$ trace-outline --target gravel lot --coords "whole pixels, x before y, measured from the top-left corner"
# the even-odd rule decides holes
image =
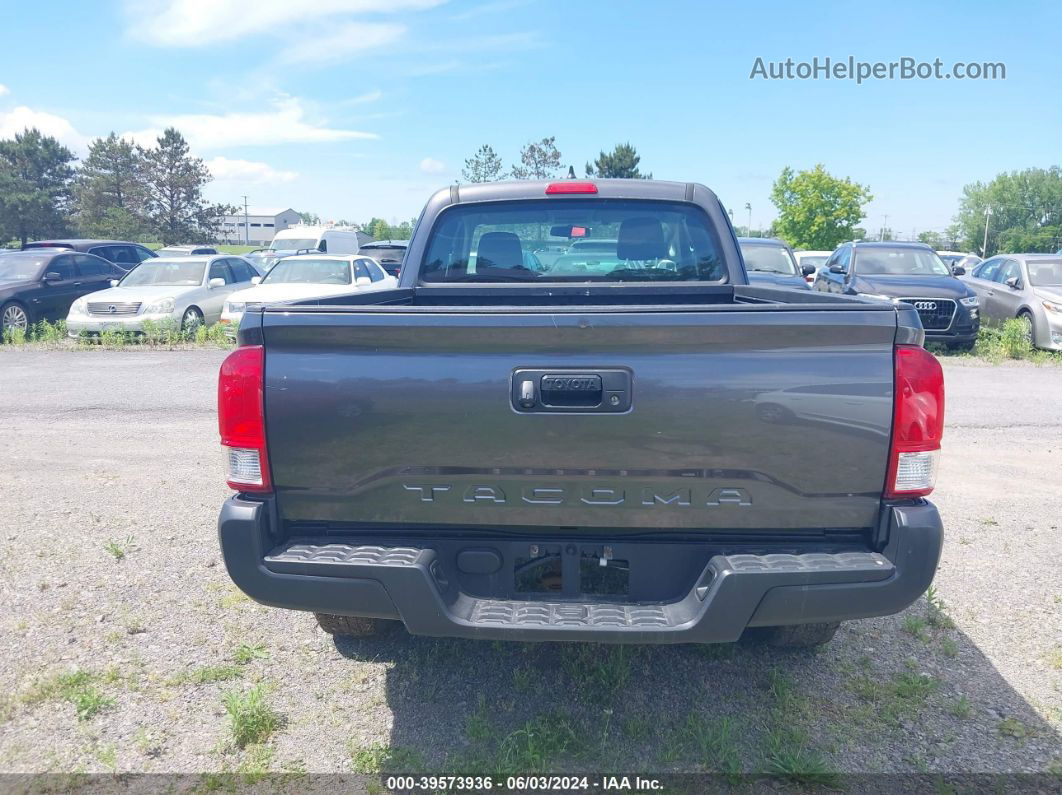
[[[1062,523],[1062,368],[945,361],[949,405],[944,461],[936,496],[949,535],[935,589],[943,608],[921,601],[901,616],[851,623],[820,653],[784,653],[752,647],[612,647],[474,643],[408,637],[400,628],[375,640],[333,643],[307,615],[258,607],[233,589],[219,558],[215,533],[217,510],[226,497],[214,413],[215,376],[224,351],[132,352],[0,351],[0,421],[6,442],[0,473],[4,544],[0,548],[0,694],[0,770],[7,772],[225,772],[522,769],[609,771],[778,770],[826,781],[831,772],[1062,772],[1062,569],[1057,561]],[[222,695],[258,685],[279,717],[278,727],[263,741],[236,747]]]

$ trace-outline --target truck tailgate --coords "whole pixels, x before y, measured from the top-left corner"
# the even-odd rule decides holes
[[[269,455],[281,518],[288,523],[311,523],[544,531],[568,529],[708,531],[863,528],[876,525],[890,441],[896,313],[874,309],[813,306],[766,311],[767,307],[629,311],[518,311],[406,310],[267,311],[262,315],[265,346],[265,407]],[[584,378],[571,386],[597,388],[594,375],[619,372],[629,386],[619,410],[587,410],[573,397],[551,411],[520,411],[513,376],[523,370]]]

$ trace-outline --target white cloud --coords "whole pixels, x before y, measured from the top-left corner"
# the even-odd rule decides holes
[[[317,64],[336,63],[358,56],[364,51],[394,43],[404,35],[407,29],[404,25],[384,23],[351,23],[340,26],[332,32],[300,39],[281,50],[278,59],[281,63],[292,64]]]
[[[426,157],[420,161],[419,168],[420,171],[427,174],[435,174],[445,171],[446,167],[444,163],[431,157]]]
[[[196,47],[234,40],[255,34],[280,33],[290,39],[294,27],[340,15],[367,13],[392,13],[428,8],[439,4],[445,0],[315,0],[311,3],[294,0],[257,0],[253,5],[243,0],[127,0],[126,7],[130,35],[153,44],[180,47]]]
[[[0,84],[0,96],[3,96],[9,93],[10,93],[10,89],[5,85],[4,84]]]
[[[0,138],[10,138],[28,128],[37,128],[43,134],[54,137],[61,143],[79,152],[85,151],[88,139],[76,130],[68,120],[60,116],[43,111],[38,111],[26,106],[18,106],[8,111],[0,111]]]
[[[235,112],[223,114],[184,114],[150,117],[151,128],[126,133],[124,137],[130,137],[144,145],[153,145],[164,127],[176,127],[185,137],[193,149],[204,150],[238,146],[271,145],[293,143],[323,143],[357,139],[374,139],[380,136],[369,132],[333,128],[307,121],[302,102],[296,97],[282,97],[274,101],[272,110],[253,112]]]
[[[231,159],[219,156],[205,162],[216,181],[221,181],[247,183],[277,183],[290,182],[298,177],[297,172],[276,169],[264,162],[238,159]]]

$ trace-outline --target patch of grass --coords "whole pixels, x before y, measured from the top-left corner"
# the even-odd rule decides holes
[[[627,646],[606,646],[586,644],[580,644],[563,657],[563,666],[571,679],[577,691],[584,693],[591,699],[610,696],[625,687],[629,680],[631,672],[631,658],[634,652]]]
[[[1002,720],[997,727],[1000,734],[1017,739],[1023,739],[1029,736],[1033,733],[1032,729],[1016,718],[1009,717]]]
[[[516,691],[522,693],[530,692],[533,688],[535,678],[533,669],[529,666],[520,666],[513,670],[513,686]]]
[[[834,786],[838,780],[838,773],[832,769],[820,752],[811,746],[807,734],[803,731],[790,726],[772,728],[766,737],[765,771],[771,774],[799,784],[827,787]]]
[[[489,716],[490,712],[485,697],[480,696],[476,711],[467,718],[465,726],[465,735],[471,742],[480,743],[489,739],[493,732]]]
[[[644,739],[649,736],[652,728],[652,724],[649,717],[639,714],[626,718],[621,724],[621,729],[624,735],[628,738],[636,741]]]
[[[183,672],[169,680],[168,685],[183,685],[188,684],[201,685],[233,680],[241,678],[243,673],[241,669],[234,665],[214,665],[210,666],[204,666]]]
[[[230,718],[231,737],[238,748],[243,748],[249,745],[263,743],[281,726],[281,716],[267,703],[265,689],[261,684],[244,691],[231,691],[224,694],[223,705]]]
[[[740,757],[735,740],[735,726],[733,720],[726,716],[716,719],[709,719],[697,713],[691,713],[678,733],[678,737],[683,744],[708,771],[732,776],[741,772]]]
[[[201,326],[194,332],[182,330],[176,318],[159,321],[145,319],[139,331],[110,330],[95,334],[82,331],[73,341],[77,347],[115,348],[132,346],[152,348],[197,345],[212,347],[232,347],[235,341],[226,334],[226,327],[219,323]],[[53,348],[70,344],[69,330],[65,320],[53,322],[41,321],[32,325],[26,330],[4,330],[3,339],[4,344],[48,347]]]
[[[64,700],[74,705],[78,720],[87,720],[113,705],[114,701],[99,689],[98,683],[102,681],[114,682],[111,676],[85,670],[78,670],[70,673],[60,674],[40,682],[21,698],[24,703],[31,704],[54,700]]]
[[[947,612],[947,605],[940,597],[935,587],[930,585],[926,593],[926,598],[928,609],[927,619],[930,625],[938,629],[951,629],[955,626],[954,622]]]
[[[539,716],[505,737],[500,744],[496,756],[497,771],[504,773],[520,773],[524,772],[539,773],[553,769],[558,759],[565,756],[578,756],[585,748],[585,742],[566,716],[554,713]]]
[[[113,773],[117,770],[117,751],[113,744],[95,747],[93,754],[97,760]]]
[[[110,539],[104,544],[104,549],[118,561],[123,560],[134,548],[134,541],[133,536],[129,535],[124,540]]]
[[[849,687],[858,698],[874,706],[876,716],[890,725],[896,725],[901,717],[918,709],[939,686],[939,682],[934,678],[909,671],[904,671],[895,675],[887,682],[868,676],[857,677],[851,680]]]
[[[350,754],[351,765],[354,772],[362,774],[397,773],[419,772],[425,769],[425,763],[420,754],[414,750],[401,747],[387,747],[376,744],[368,747],[362,747],[352,746]]]
[[[220,608],[229,609],[239,607],[247,604],[251,602],[250,598],[245,594],[234,586],[230,586],[227,593],[222,596],[219,600]]]
[[[1055,669],[1062,670],[1062,647],[1057,647],[1049,651],[1045,656],[1045,660],[1050,667]]]
[[[144,727],[139,727],[134,735],[134,743],[142,755],[149,758],[157,758],[162,755],[164,746],[162,740],[153,732]]]
[[[951,704],[948,711],[955,716],[964,719],[971,717],[973,713],[973,708],[971,703],[965,695],[961,695],[958,699]]]
[[[244,643],[237,647],[233,654],[233,659],[237,665],[246,665],[257,659],[265,659],[269,656],[264,644],[248,644]]]
[[[955,640],[950,637],[946,636],[940,639],[940,649],[943,655],[950,658],[956,657],[958,653],[958,646]]]
[[[902,627],[903,631],[922,641],[927,641],[929,638],[926,630],[928,623],[926,619],[920,616],[914,615],[908,615],[903,618]]]

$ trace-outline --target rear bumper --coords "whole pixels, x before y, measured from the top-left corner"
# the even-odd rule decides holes
[[[401,620],[412,634],[488,639],[595,641],[617,643],[703,643],[736,641],[747,627],[841,621],[896,613],[914,602],[933,580],[944,536],[939,515],[931,502],[889,507],[889,542],[881,552],[787,555],[715,555],[688,594],[668,604],[588,603],[544,599],[523,601],[474,598],[456,591],[438,578],[431,548],[358,546],[326,540],[301,539],[275,545],[269,540],[270,504],[234,497],[225,502],[219,520],[219,534],[224,561],[235,584],[254,600],[273,607]]]

